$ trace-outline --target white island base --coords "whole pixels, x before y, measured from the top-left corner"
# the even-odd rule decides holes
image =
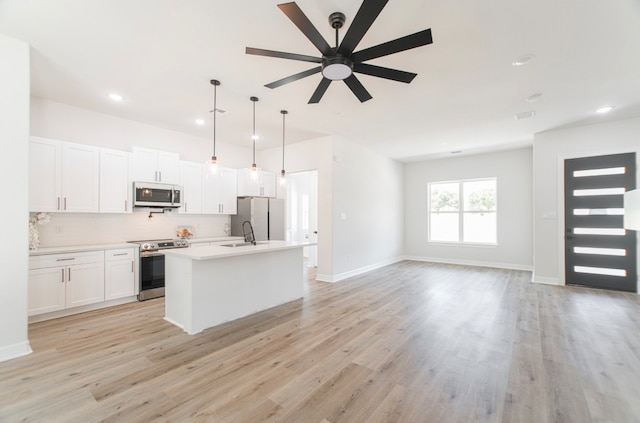
[[[189,334],[196,334],[206,329],[238,318],[301,298],[303,294],[303,247],[308,244],[280,241],[271,241],[270,243],[254,246],[233,247],[209,246],[167,251],[165,255],[165,320],[181,328]]]

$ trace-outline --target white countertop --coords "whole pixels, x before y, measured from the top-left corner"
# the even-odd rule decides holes
[[[34,256],[67,253],[83,252],[129,248],[134,248],[138,249],[139,245],[132,243],[121,243],[95,244],[68,246],[46,247],[39,248],[35,250],[29,250],[29,255]],[[244,237],[234,236],[224,236],[220,237],[214,237],[192,238],[188,239],[189,242],[195,244],[196,248],[198,243],[215,242],[225,242],[223,241],[235,242],[242,241]]]
[[[85,252],[91,251],[108,250],[126,248],[138,248],[138,245],[127,243],[115,243],[113,244],[98,244],[74,246],[45,247],[34,250],[29,250],[29,255],[34,256],[54,254],[64,253]]]
[[[226,236],[222,237],[214,237],[192,238],[187,238],[187,239],[190,243],[195,244],[209,242],[217,242],[230,241],[243,240],[243,236]]]
[[[219,245],[203,246],[197,246],[189,248],[179,249],[164,250],[165,255],[177,256],[194,260],[205,260],[252,254],[264,253],[274,251],[299,248],[316,245],[315,243],[288,241],[275,241],[259,241],[257,245],[252,245],[233,247],[227,247]],[[234,241],[230,241],[232,244]]]

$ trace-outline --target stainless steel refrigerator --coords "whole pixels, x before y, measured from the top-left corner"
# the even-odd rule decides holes
[[[249,221],[252,225],[256,241],[277,240],[285,240],[285,203],[283,199],[267,198],[237,198],[237,214],[231,216],[231,236],[243,236],[243,230],[242,225],[244,221]]]

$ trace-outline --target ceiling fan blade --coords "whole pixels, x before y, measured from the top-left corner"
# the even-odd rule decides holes
[[[276,88],[289,83],[320,72],[321,68],[320,66],[290,76],[273,82],[265,85],[265,87],[272,88],[270,89]]]
[[[363,63],[359,63],[354,65],[353,71],[356,72],[368,75],[406,83],[410,83],[417,75],[416,73],[412,73],[384,67],[382,67]]]
[[[360,82],[354,74],[345,79],[344,80],[345,84],[347,85],[360,101],[360,102],[364,102],[371,99],[372,97],[370,94]]]
[[[431,32],[431,29],[428,29],[403,37],[384,43],[356,52],[350,58],[356,63],[360,63],[372,59],[388,55],[433,43]]]
[[[305,35],[323,55],[328,55],[331,51],[331,47],[294,1],[289,3],[279,4],[278,7]]]
[[[354,18],[338,49],[338,53],[348,57],[352,53],[371,26],[388,1],[389,0],[364,0],[360,8]]]
[[[290,53],[268,50],[256,48],[246,47],[246,54],[258,55],[263,56],[279,58],[318,63],[322,62],[322,58],[305,55]]]
[[[323,77],[313,94],[308,103],[309,104],[314,104],[318,103],[326,91],[332,80]]]

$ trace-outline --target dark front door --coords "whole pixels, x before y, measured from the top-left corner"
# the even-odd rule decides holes
[[[578,285],[622,291],[636,292],[637,274],[636,231],[626,231],[623,227],[623,193],[636,188],[636,164],[635,153],[610,155],[570,159],[564,161],[565,199],[565,278],[567,284]]]

